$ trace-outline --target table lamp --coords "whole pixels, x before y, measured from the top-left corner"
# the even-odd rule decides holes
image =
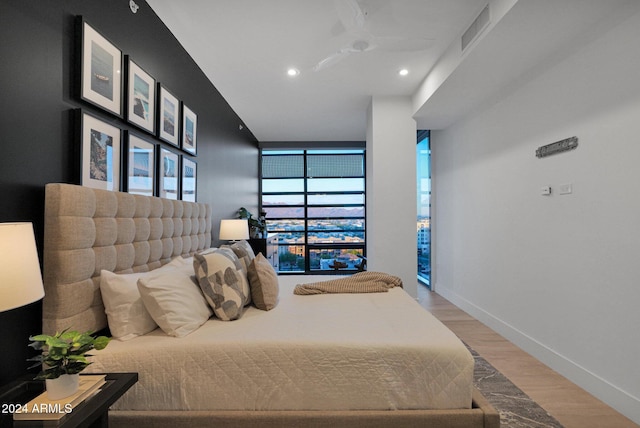
[[[32,223],[0,223],[0,312],[11,310],[34,302],[44,297],[44,290],[33,228]]]
[[[244,219],[222,219],[220,222],[220,230],[219,239],[222,240],[233,241],[250,239],[249,238],[248,220]]]

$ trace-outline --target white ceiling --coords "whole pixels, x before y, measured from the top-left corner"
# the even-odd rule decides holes
[[[372,95],[412,95],[429,70],[450,44],[459,37],[486,4],[486,0],[305,0],[146,0],[257,138],[261,141],[356,141],[365,139],[366,111]],[[357,39],[369,39],[380,46],[368,51],[334,56],[340,60],[317,71],[312,69],[324,59],[330,57]],[[355,19],[354,2],[366,16],[363,23]],[[300,70],[300,75],[292,79],[285,73],[290,66]],[[410,74],[402,78],[396,72],[405,66]]]
[[[636,0],[263,0],[146,0],[259,141],[363,141],[366,135],[366,112],[373,95],[412,96],[419,129],[438,129],[446,126],[484,103],[496,102],[505,92],[520,85],[613,26],[639,4]],[[467,52],[459,53],[460,37],[488,2],[492,9],[492,23]],[[357,40],[366,40],[377,47],[366,51],[338,54]],[[443,73],[447,74],[429,96],[420,96],[420,89],[430,86],[421,83]],[[458,49],[456,61],[444,61],[452,46]],[[292,79],[285,73],[290,66],[299,69],[301,74]],[[338,59],[315,71],[314,67],[327,58]],[[401,77],[396,72],[404,67],[410,70],[409,76]]]

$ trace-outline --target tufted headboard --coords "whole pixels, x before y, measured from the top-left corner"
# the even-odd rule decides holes
[[[102,269],[118,273],[144,272],[157,268],[178,256],[191,254],[211,246],[211,208],[207,204],[171,200],[96,189],[68,184],[47,184],[45,192],[45,220],[43,274],[45,293],[43,304],[43,331],[49,334],[69,328],[81,331],[98,331],[108,326],[99,288],[99,276]]]

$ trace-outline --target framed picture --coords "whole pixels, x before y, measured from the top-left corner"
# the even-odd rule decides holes
[[[114,45],[92,27],[80,16],[77,21],[80,44],[80,98],[88,102],[114,114],[122,118],[122,52]]]
[[[127,120],[131,123],[155,135],[156,82],[154,78],[147,73],[132,60],[127,56],[125,56],[125,62],[127,65]]]
[[[196,155],[196,148],[197,126],[197,115],[183,103],[182,108],[182,149],[192,154],[192,155]]]
[[[158,196],[163,198],[177,200],[178,196],[179,180],[180,176],[179,167],[179,158],[178,154],[164,148],[160,148],[159,165],[159,175]]]
[[[81,110],[78,111],[80,127],[79,133],[80,137],[81,179],[81,185],[89,187],[107,190],[120,191],[121,139],[121,129]]]
[[[177,98],[166,89],[162,85],[158,84],[158,96],[159,100],[158,105],[158,137],[163,140],[179,148],[179,110],[180,104]]]
[[[128,193],[150,196],[155,195],[156,147],[154,143],[128,132],[127,133],[127,175],[126,184]]]
[[[196,202],[197,196],[196,192],[197,174],[197,166],[196,162],[182,155],[182,185],[181,198],[183,201],[187,201]]]

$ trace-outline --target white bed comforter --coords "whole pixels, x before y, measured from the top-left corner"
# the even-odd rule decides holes
[[[88,372],[139,372],[139,382],[115,404],[113,409],[144,410],[343,410],[366,409],[432,409],[467,408],[471,406],[473,358],[456,336],[400,288],[391,289],[388,293],[338,294],[307,296],[293,296],[293,284],[281,280],[279,305],[268,313],[249,307],[240,320],[228,322],[211,319],[196,331],[183,338],[169,337],[158,329],[144,336],[125,342],[115,340],[104,350],[96,352]]]

